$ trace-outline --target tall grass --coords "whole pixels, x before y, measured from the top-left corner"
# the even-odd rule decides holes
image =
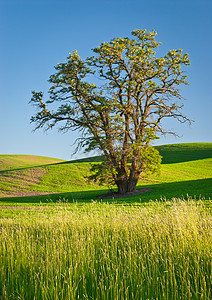
[[[172,203],[154,203],[146,207],[138,206],[118,206],[101,203],[68,206],[61,204],[55,208],[51,207],[33,212],[28,211],[24,215],[11,219],[0,219],[0,299],[103,299],[211,299],[211,291],[212,220],[211,216],[202,204],[196,204],[192,201],[188,202],[177,200]]]

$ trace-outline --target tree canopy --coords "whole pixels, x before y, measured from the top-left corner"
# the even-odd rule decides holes
[[[67,57],[67,62],[57,64],[55,73],[48,79],[51,85],[48,99],[44,101],[42,92],[33,92],[31,103],[37,107],[38,112],[31,118],[31,122],[35,123],[35,129],[44,127],[48,130],[60,123],[59,130],[64,131],[78,131],[80,135],[77,141],[79,147],[84,147],[86,151],[97,149],[105,155],[105,162],[97,166],[96,178],[109,178],[117,185],[119,193],[134,191],[139,178],[147,170],[154,171],[158,169],[161,158],[159,154],[151,145],[153,140],[164,134],[176,134],[164,128],[161,121],[166,118],[174,118],[182,123],[191,121],[182,113],[183,99],[179,87],[188,84],[186,76],[182,68],[191,64],[187,53],[183,54],[183,49],[171,50],[163,57],[156,57],[157,49],[160,44],[155,38],[157,33],[144,30],[133,30],[131,38],[115,38],[108,42],[103,42],[100,46],[93,49],[94,56],[82,60],[76,50]]]

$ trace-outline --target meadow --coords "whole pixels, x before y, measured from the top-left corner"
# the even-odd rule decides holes
[[[30,161],[30,157],[24,158],[27,165],[16,163],[13,169],[11,162],[9,170],[5,168],[4,157],[0,156],[2,169],[0,173],[0,243],[0,299],[112,299],[212,299],[212,217],[211,213],[212,203],[212,143],[167,145],[158,147],[164,158],[160,174],[146,176],[140,180],[138,188],[151,188],[149,192],[126,198],[101,200],[101,195],[107,193],[107,187],[86,181],[92,161],[98,162],[103,158],[97,157],[70,162],[59,161],[55,162],[47,161]],[[13,197],[19,193],[29,193],[28,196]],[[31,192],[37,192],[38,196],[30,196]],[[41,191],[48,194],[40,195]]]
[[[22,163],[20,167],[16,164],[13,170],[11,165],[9,170],[5,170],[0,171],[0,205],[27,205],[54,202],[65,198],[69,203],[78,202],[86,203],[96,199],[109,191],[107,186],[101,186],[87,180],[90,174],[90,168],[92,163],[98,163],[103,157],[95,157],[68,162],[60,161],[57,163],[46,164],[43,157],[43,165],[41,161],[39,166],[33,166],[34,162],[32,159],[30,167],[30,157],[28,157],[28,166],[24,168]],[[149,174],[143,177],[138,183],[137,188],[149,188],[149,192],[131,197],[121,198],[117,200],[118,202],[135,203],[139,202],[144,203],[149,202],[149,200],[159,200],[165,197],[166,199],[188,197],[209,199],[212,195],[212,143],[191,143],[189,144],[180,144],[160,146],[158,148],[163,158],[160,174],[151,175]],[[3,156],[0,156],[2,170],[6,164]],[[113,202],[112,198],[105,201]]]
[[[95,202],[81,206],[75,204],[71,206],[62,203],[50,208],[26,211],[13,218],[3,218],[0,222],[0,263],[1,267],[0,282],[1,299],[164,299],[211,299],[211,285],[212,219],[203,202],[183,201],[176,200],[169,203],[152,202],[148,207],[117,205]]]

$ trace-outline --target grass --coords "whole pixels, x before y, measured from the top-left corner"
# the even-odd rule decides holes
[[[177,144],[171,144],[159,146],[154,147],[159,151],[163,158],[162,161],[163,164],[175,163],[189,161],[202,159],[207,158],[212,158],[212,143],[181,143]],[[86,158],[75,160],[73,160],[74,163],[85,162],[99,162],[103,160],[103,156],[95,156],[91,158]]]
[[[0,171],[9,170],[20,169],[30,167],[38,166],[46,164],[51,164],[61,162],[63,162],[63,160],[47,157],[40,156],[24,155],[0,155]]]
[[[1,300],[12,299],[104,299],[177,299],[211,299],[212,218],[202,202],[184,201],[175,200],[171,202],[164,203],[154,202],[145,207],[139,205],[133,206],[120,206],[103,203],[75,204],[71,206],[66,204],[59,204],[34,211],[29,210],[24,213],[13,218],[4,218],[0,220],[0,265],[2,266],[0,274],[0,296]]]
[[[138,189],[143,187],[153,189],[147,193],[127,198],[123,198],[118,201],[133,202],[145,202],[151,200],[158,200],[164,197],[170,199],[174,197],[187,197],[187,195],[198,198],[201,197],[208,199],[212,197],[212,143],[197,143],[195,144],[183,144],[159,146],[158,148],[163,156],[163,163],[161,167],[161,173],[158,175],[148,175],[141,179],[138,184]],[[97,158],[95,157],[89,161],[81,160],[69,162],[65,162],[47,165],[42,165],[42,167],[30,168],[19,170],[2,171],[0,174],[0,197],[8,193],[19,191],[28,192],[32,191],[45,192],[50,195],[41,195],[37,197],[31,197],[30,194],[26,197],[12,198],[4,198],[0,199],[0,203],[4,204],[6,201],[8,204],[21,203],[36,203],[54,201],[64,197],[71,202],[86,202],[97,199],[96,197],[101,195],[107,193],[107,186],[99,186],[86,180],[90,174],[91,161],[93,160],[97,163]],[[52,193],[57,193],[57,195],[52,195]]]
[[[183,162],[190,161],[199,160],[207,158],[212,158],[212,143],[180,143],[178,144],[174,144],[158,146],[156,147],[159,151],[163,158],[162,163],[165,164],[169,164]]]
[[[105,300],[118,299],[165,299],[170,300],[199,299],[210,300],[212,293],[211,283],[212,279],[212,214],[212,143],[198,143],[161,146],[157,147],[164,156],[160,175],[146,175],[139,181],[138,188],[152,188],[149,192],[131,197],[96,201],[97,196],[107,193],[107,187],[89,183],[86,179],[90,173],[90,163],[101,161],[102,157],[97,157],[69,162],[51,163],[47,165],[42,161],[34,160],[23,163],[11,163],[7,170],[0,170],[0,194],[17,192],[28,193],[35,191],[39,193],[46,191],[50,195],[0,198],[0,300],[15,299],[59,299],[100,299]],[[35,161],[41,165],[35,167]],[[4,159],[4,169],[6,164]]]

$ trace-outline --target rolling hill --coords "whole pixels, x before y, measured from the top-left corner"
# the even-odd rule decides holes
[[[91,164],[103,160],[100,156],[83,159],[75,161],[63,161],[49,158],[33,156],[22,156],[18,155],[8,156],[0,155],[0,162],[1,169],[0,174],[0,198],[7,197],[21,197],[18,201],[32,201],[32,199],[26,197],[36,196],[33,201],[46,201],[46,198],[56,200],[60,197],[64,197],[70,200],[87,201],[107,192],[107,186],[100,186],[87,180],[90,173]],[[147,193],[129,198],[133,201],[147,201],[151,199],[159,199],[163,197],[171,198],[189,195],[198,198],[200,194],[207,198],[212,197],[212,143],[192,143],[188,144],[178,144],[159,146],[157,148],[163,157],[160,175],[147,175],[140,179],[137,187],[152,189]],[[48,198],[45,194],[49,194]],[[26,196],[24,200],[22,196]],[[15,201],[15,199],[9,201]]]
[[[63,162],[63,160],[48,157],[29,155],[0,155],[0,171],[8,170],[21,169],[29,167],[33,167],[47,164],[51,164],[61,162]]]

